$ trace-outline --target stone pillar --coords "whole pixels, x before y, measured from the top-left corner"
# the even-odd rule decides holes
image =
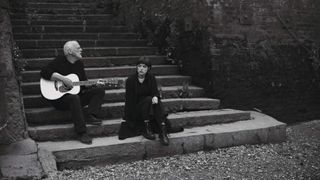
[[[0,144],[8,144],[25,139],[27,134],[26,127],[27,127],[25,119],[19,83],[16,75],[13,61],[12,50],[13,39],[12,34],[12,29],[9,14],[9,5],[8,0],[0,0],[0,64],[1,68],[0,91],[0,110],[1,122],[7,122],[6,127],[0,130]],[[6,82],[3,82],[5,78]]]
[[[5,95],[5,91],[6,77],[6,72],[7,72],[5,64],[1,63],[0,64],[0,131],[6,127],[7,123],[7,112],[6,103],[7,103]]]

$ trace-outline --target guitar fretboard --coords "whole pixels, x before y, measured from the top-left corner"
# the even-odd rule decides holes
[[[81,86],[88,85],[92,85],[97,83],[97,81],[79,81],[77,82],[73,82],[73,86]]]

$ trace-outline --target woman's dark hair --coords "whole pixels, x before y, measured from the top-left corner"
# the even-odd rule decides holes
[[[149,70],[152,66],[149,58],[145,56],[141,56],[138,60],[136,65],[140,64],[144,64],[148,66]]]

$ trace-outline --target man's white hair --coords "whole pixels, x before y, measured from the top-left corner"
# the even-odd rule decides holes
[[[68,41],[64,44],[63,51],[64,49],[64,54],[65,56],[70,55],[70,51],[71,53],[72,51],[75,47],[75,45],[80,44],[76,41],[74,40],[72,41]]]

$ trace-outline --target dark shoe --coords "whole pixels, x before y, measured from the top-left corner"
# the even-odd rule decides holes
[[[161,125],[161,133],[159,134],[159,138],[160,142],[162,145],[167,146],[169,145],[169,139],[167,135],[167,130],[165,125]]]
[[[152,132],[151,129],[149,121],[146,121],[144,122],[145,126],[145,131],[142,135],[147,139],[151,140],[155,140],[156,137],[155,136]]]
[[[102,124],[102,120],[97,118],[93,115],[89,115],[87,119],[87,124],[96,125],[101,125]]]
[[[85,144],[92,144],[92,138],[86,133],[82,133],[84,134],[79,134],[78,139],[79,141]]]

